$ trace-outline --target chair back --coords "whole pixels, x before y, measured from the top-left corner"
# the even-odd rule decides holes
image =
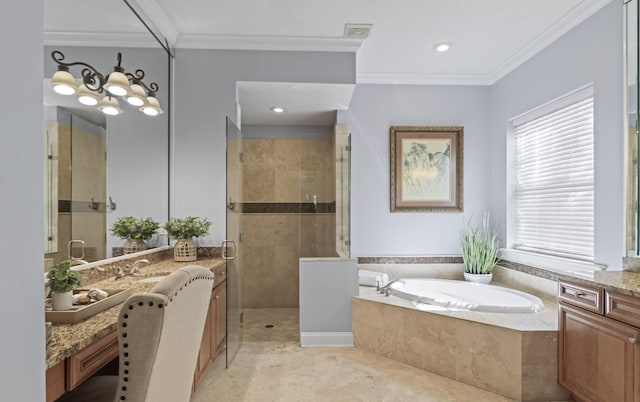
[[[188,266],[175,271],[159,282],[147,293],[131,296],[122,306],[118,321],[120,360],[118,387],[116,392],[115,401],[147,402],[189,402],[196,364],[212,290],[214,274],[200,266]]]

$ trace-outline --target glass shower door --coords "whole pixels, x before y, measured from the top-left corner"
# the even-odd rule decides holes
[[[223,243],[223,253],[227,266],[227,352],[227,368],[231,364],[242,343],[242,324],[241,283],[243,248],[241,240],[242,228],[242,150],[241,131],[228,116],[226,122],[227,146],[226,158],[227,162],[226,185],[226,199],[227,203],[226,220],[226,239]]]
[[[106,258],[106,168],[106,130],[98,125],[77,116],[71,114],[71,146],[70,154],[71,164],[70,206],[70,240],[78,240],[68,247],[72,258],[79,258],[89,262]]]

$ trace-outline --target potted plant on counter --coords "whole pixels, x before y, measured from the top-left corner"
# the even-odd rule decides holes
[[[197,250],[193,238],[201,237],[207,234],[211,225],[210,221],[196,217],[190,216],[184,218],[171,218],[162,226],[167,232],[168,236],[177,240],[174,249],[174,261],[195,261],[197,258]]]
[[[146,248],[144,241],[150,239],[156,232],[160,225],[150,217],[144,219],[131,216],[125,216],[119,218],[115,221],[110,229],[111,233],[116,237],[127,240],[125,243],[123,248],[124,254],[132,253],[145,250]]]
[[[80,272],[71,270],[72,260],[64,260],[52,266],[47,275],[47,281],[46,286],[50,287],[51,293],[52,309],[56,311],[67,310],[71,309],[73,306],[73,295],[72,290],[77,286],[81,284],[81,276]]]
[[[491,229],[490,224],[489,213],[485,213],[480,227],[473,227],[469,221],[461,232],[461,238],[462,252],[465,271],[464,276],[466,280],[481,283],[489,283],[492,278],[492,271],[498,260],[498,256],[497,233]]]

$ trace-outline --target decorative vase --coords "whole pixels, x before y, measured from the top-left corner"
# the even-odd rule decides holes
[[[195,243],[192,239],[178,239],[175,245],[174,250],[174,261],[197,261],[197,249]]]
[[[69,310],[73,308],[73,294],[72,290],[67,292],[61,293],[55,292],[51,292],[51,297],[52,309],[55,311],[60,311]]]
[[[492,278],[492,273],[486,274],[475,274],[464,272],[464,277],[466,281],[468,281],[476,283],[487,284],[491,282]]]
[[[146,246],[143,239],[128,239],[125,243],[123,247],[123,250],[124,254],[128,254],[137,252],[142,251],[146,249]]]

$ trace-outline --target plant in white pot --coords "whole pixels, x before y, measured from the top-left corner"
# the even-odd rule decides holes
[[[123,250],[125,254],[146,250],[145,240],[149,240],[156,232],[160,225],[150,217],[144,219],[131,216],[118,217],[110,229],[113,236],[127,240],[124,245]]]
[[[73,306],[73,295],[72,290],[77,286],[81,284],[81,276],[80,272],[71,270],[72,260],[64,260],[52,266],[47,275],[47,282],[46,284],[51,290],[52,309],[57,311],[64,310],[70,310]]]
[[[464,274],[465,279],[469,281],[483,283],[489,283],[492,278],[492,271],[498,260],[498,254],[497,233],[491,229],[489,213],[484,213],[481,227],[474,227],[469,220],[461,233],[461,238],[462,252],[465,271]]]
[[[193,238],[201,237],[207,234],[211,225],[210,221],[196,217],[190,216],[184,218],[171,218],[162,226],[167,232],[168,236],[177,240],[174,249],[174,261],[193,261],[197,260],[197,250]]]

